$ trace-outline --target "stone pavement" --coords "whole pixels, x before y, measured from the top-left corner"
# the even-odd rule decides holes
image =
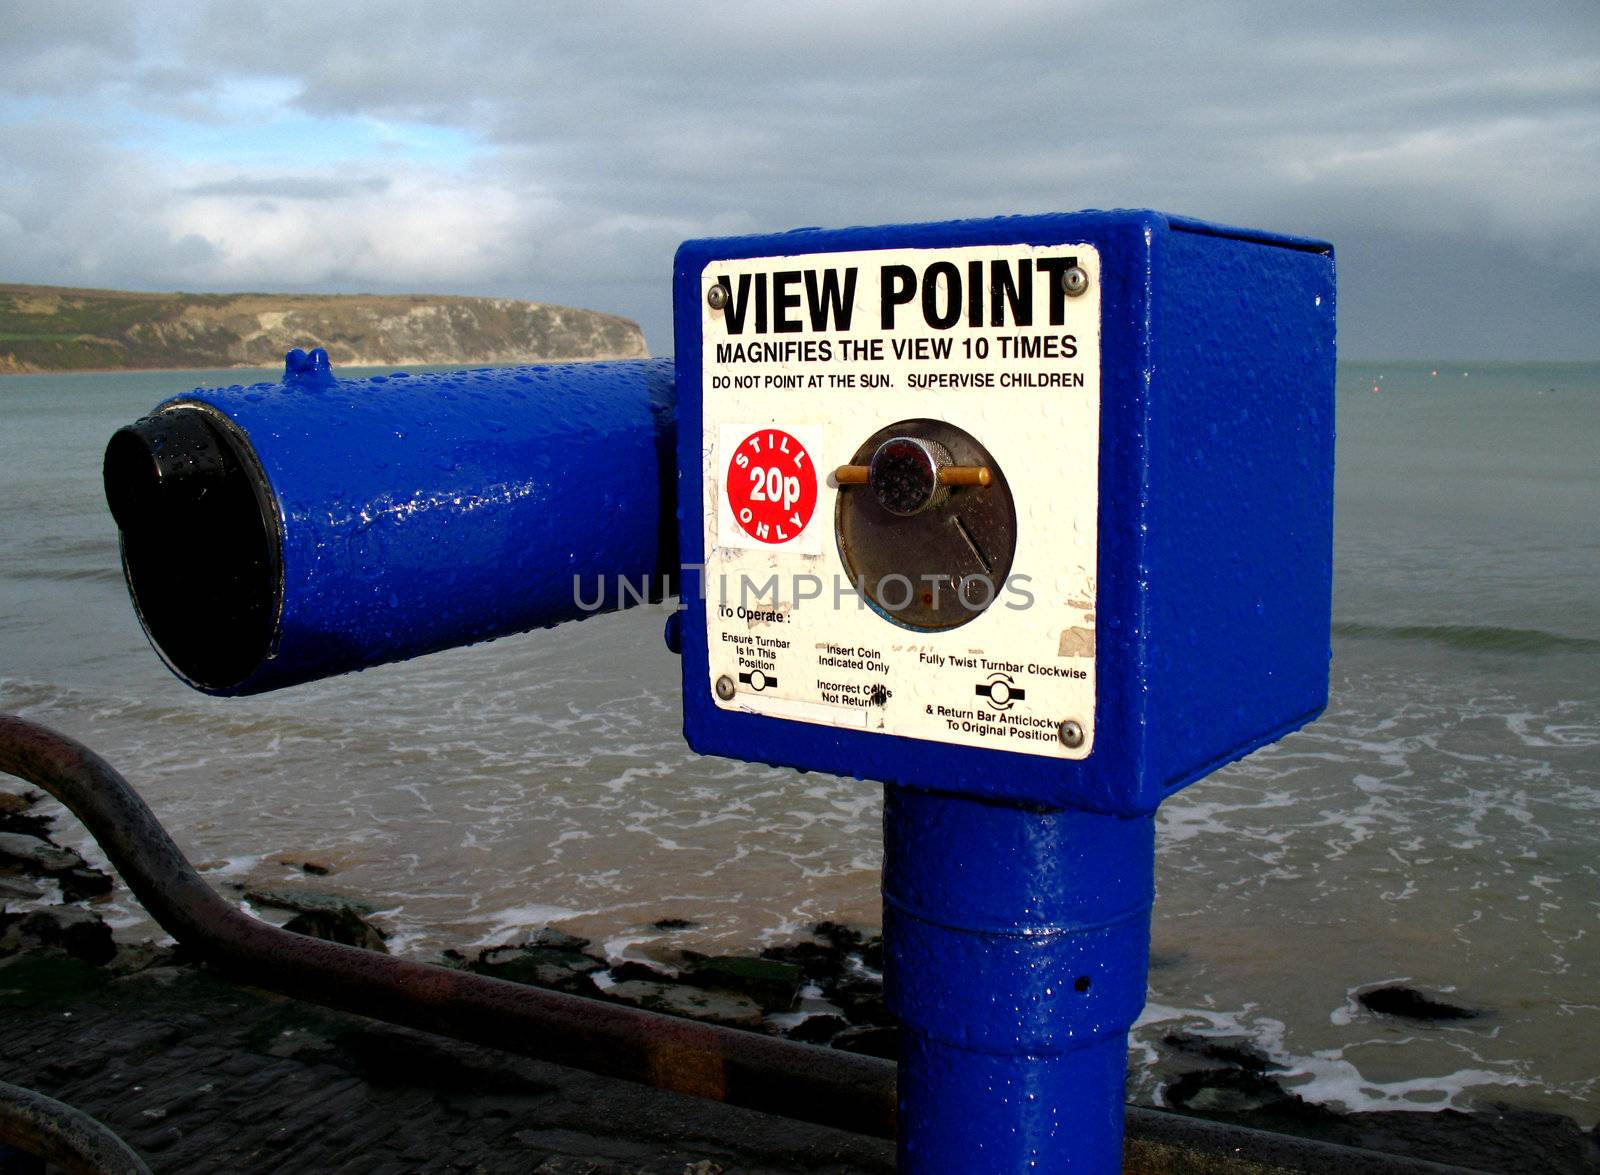
[[[514,1171],[550,1175],[722,1175],[791,1172],[893,1172],[893,1144],[663,1092],[325,1010],[218,979],[188,967],[160,966],[121,977],[61,953],[33,951],[0,962],[0,1070],[6,1079],[76,1105],[121,1134],[158,1173],[303,1171],[361,1173]]]

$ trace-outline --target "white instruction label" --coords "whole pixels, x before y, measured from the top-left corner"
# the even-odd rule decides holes
[[[797,721],[1059,758],[1085,758],[1093,748],[1100,392],[1100,266],[1092,246],[1068,245],[868,251],[712,262],[701,274],[706,631],[711,695],[718,706]],[[898,470],[887,457],[866,474],[885,437],[897,439]],[[913,459],[936,452],[926,483]]]

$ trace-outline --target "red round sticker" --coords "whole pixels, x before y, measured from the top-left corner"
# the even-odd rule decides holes
[[[753,433],[736,447],[728,465],[725,483],[729,506],[739,527],[752,538],[775,546],[797,538],[811,520],[818,496],[817,477],[809,453],[793,435],[778,429],[765,429]]]

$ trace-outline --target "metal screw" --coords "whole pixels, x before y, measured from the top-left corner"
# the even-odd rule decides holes
[[[712,310],[721,310],[727,305],[729,293],[727,288],[719,283],[711,285],[707,293],[707,303]]]
[[[715,683],[715,692],[722,701],[730,701],[734,698],[736,691],[735,683],[728,675],[721,675]]]
[[[1058,736],[1061,743],[1070,749],[1075,749],[1081,747],[1086,739],[1082,725],[1078,721],[1069,719],[1060,723],[1058,729]]]
[[[1085,270],[1077,266],[1071,266],[1062,272],[1061,280],[1062,288],[1066,295],[1073,297],[1081,296],[1088,289],[1089,279]]]

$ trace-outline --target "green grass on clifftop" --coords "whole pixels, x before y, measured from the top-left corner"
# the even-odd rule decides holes
[[[508,299],[418,295],[164,294],[0,284],[0,374],[97,370],[250,367],[274,366],[291,347],[325,347],[336,366],[523,363],[549,360],[631,358],[648,355],[641,331],[633,321],[594,311]]]

